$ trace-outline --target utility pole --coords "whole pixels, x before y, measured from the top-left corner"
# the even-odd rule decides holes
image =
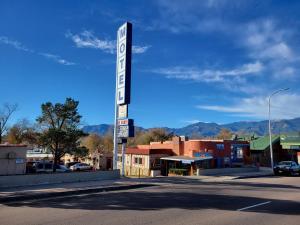
[[[273,152],[272,139],[271,122],[271,97],[280,92],[288,90],[290,88],[284,88],[280,89],[274,92],[269,96],[268,101],[268,109],[269,125],[269,138],[270,150],[271,166],[271,167],[273,171],[274,165]]]

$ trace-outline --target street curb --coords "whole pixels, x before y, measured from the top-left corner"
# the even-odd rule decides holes
[[[61,192],[40,193],[38,194],[31,194],[23,196],[18,196],[6,197],[0,198],[0,204],[5,203],[16,202],[21,201],[32,200],[36,200],[48,198],[53,197],[66,197],[74,195],[85,194],[90,194],[102,192],[106,192],[123,190],[127,190],[141,188],[155,186],[154,184],[133,184],[135,185],[130,185],[112,186],[95,188],[83,189],[69,191]]]
[[[241,176],[233,178],[233,180],[242,179],[252,178],[267,177],[272,177],[275,175],[273,174],[266,174],[262,175],[254,175],[250,176],[252,175],[248,176]]]

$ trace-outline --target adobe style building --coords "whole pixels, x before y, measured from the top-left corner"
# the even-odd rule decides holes
[[[160,169],[161,171],[161,159],[162,157],[166,157],[172,155],[172,149],[153,149],[147,148],[143,146],[145,148],[128,148],[126,149],[125,160],[125,175],[128,176],[136,176],[140,177],[147,176],[154,176],[159,175],[161,174]],[[118,163],[118,168],[122,168],[122,158],[120,153],[118,157],[119,158]]]
[[[152,142],[148,145],[139,145],[135,148],[130,148],[126,151],[125,158],[125,171],[127,171],[126,175],[140,175],[148,176],[152,173],[158,173],[159,170],[162,175],[169,175],[173,173],[177,174],[178,173],[184,175],[197,175],[197,170],[209,168],[216,168],[240,166],[252,163],[250,153],[249,142],[245,141],[225,140],[188,140],[187,137],[180,136],[182,137],[174,136],[172,141],[158,142]],[[154,167],[151,162],[156,162]],[[139,167],[139,170],[134,169]]]
[[[28,149],[26,145],[22,145],[4,144],[0,144],[0,175],[8,175],[25,174],[26,172],[26,155],[27,149]]]

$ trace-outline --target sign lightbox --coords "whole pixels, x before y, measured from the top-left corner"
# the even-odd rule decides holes
[[[127,22],[126,23],[122,25],[119,29],[117,33],[117,63],[116,70],[117,78],[117,103],[118,105],[129,104],[130,102],[130,97],[131,75],[131,66],[132,44],[132,24]]]
[[[124,125],[120,125],[122,126],[118,126],[117,135],[118,138],[124,138],[133,137],[134,135],[134,126]]]
[[[128,105],[124,104],[126,105],[119,105],[118,108],[118,119],[123,118],[127,118],[128,116]]]

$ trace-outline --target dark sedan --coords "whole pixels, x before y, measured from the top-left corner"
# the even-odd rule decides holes
[[[275,167],[274,165],[274,174],[277,175],[284,174],[293,175],[297,174],[300,175],[300,167],[296,162],[292,161],[281,161],[283,162],[279,162]]]

